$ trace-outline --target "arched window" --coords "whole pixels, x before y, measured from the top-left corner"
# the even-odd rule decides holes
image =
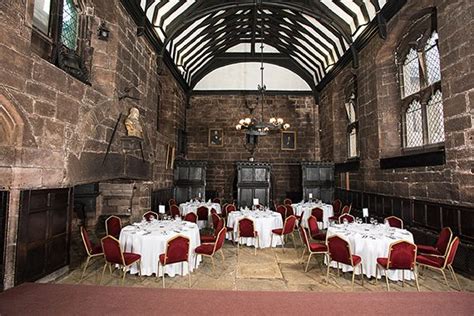
[[[356,98],[357,100],[356,92],[356,81],[355,77],[350,79],[348,84],[345,90],[345,108],[347,120],[347,148],[348,158],[353,158],[358,157],[358,122],[356,108]]]
[[[444,142],[444,123],[441,84],[440,59],[438,44],[438,34],[436,30],[434,13],[420,19],[409,32],[404,41],[397,51],[397,62],[399,66],[401,97],[404,110],[402,119],[403,131],[403,144],[406,149]]]

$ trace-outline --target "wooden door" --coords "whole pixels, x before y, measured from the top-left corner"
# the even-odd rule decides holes
[[[4,286],[3,282],[4,278],[4,256],[5,250],[6,228],[6,219],[7,215],[8,197],[8,191],[0,191],[0,235],[1,233],[0,240],[0,290],[3,290]]]
[[[48,190],[38,190],[22,191],[20,198],[20,209],[15,284],[19,284],[24,282],[37,280],[69,264],[69,248],[71,213],[71,203],[72,189],[50,189]]]

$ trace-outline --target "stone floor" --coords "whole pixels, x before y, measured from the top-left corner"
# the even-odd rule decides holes
[[[237,248],[227,241],[224,247],[225,260],[223,264],[219,253],[215,258],[216,270],[212,272],[212,265],[209,258],[204,258],[200,265],[192,274],[192,289],[253,290],[292,291],[344,291],[351,291],[351,273],[341,273],[338,278],[335,269],[331,270],[329,285],[326,281],[326,270],[324,265],[320,268],[318,261],[322,262],[322,258],[313,257],[307,273],[303,272],[307,258],[305,255],[304,263],[301,259],[302,247],[297,244],[297,250],[289,246],[284,251],[280,248],[259,249],[255,257],[254,249],[249,247],[241,247],[239,256],[237,256]],[[74,284],[99,284],[103,263],[101,258],[90,266],[84,280],[80,282],[81,269],[77,268],[66,275],[55,281],[55,283]],[[419,280],[421,291],[442,291],[455,290],[455,282],[447,275],[452,288],[448,289],[440,273],[426,269],[423,275]],[[142,287],[162,287],[161,278],[151,277],[140,277],[126,274],[125,286]],[[386,291],[385,279],[381,279],[374,285],[374,279],[365,278],[363,287],[358,276],[353,290],[360,292],[381,291]],[[188,276],[176,276],[172,278],[166,277],[166,288],[188,288]],[[106,271],[102,284],[110,286],[120,285],[121,280],[118,270],[111,275]],[[414,282],[406,282],[403,288],[401,282],[390,282],[391,291],[417,291]],[[474,281],[457,274],[463,290],[474,292]]]

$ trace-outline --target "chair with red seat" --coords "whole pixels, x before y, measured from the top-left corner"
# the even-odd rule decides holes
[[[197,223],[198,218],[196,214],[192,212],[191,212],[187,214],[186,214],[184,218],[184,221],[186,221],[190,222],[198,224]]]
[[[316,217],[312,215],[308,218],[308,226],[310,233],[312,239],[319,241],[325,242],[326,238],[326,233],[322,232],[319,228]]]
[[[375,282],[377,282],[379,268],[385,271],[385,276],[387,288],[387,291],[390,291],[389,283],[387,273],[388,275],[388,270],[402,270],[402,284],[404,287],[405,279],[404,275],[404,270],[408,270],[414,272],[415,281],[418,292],[419,289],[418,279],[416,265],[416,257],[417,249],[416,245],[412,243],[407,241],[402,240],[390,244],[388,257],[377,258],[376,275]]]
[[[349,205],[345,205],[340,212],[336,213],[337,212],[334,212],[334,216],[329,217],[328,221],[338,221],[340,216],[345,214],[349,214],[350,212],[350,207]]]
[[[286,213],[286,207],[283,205],[278,205],[276,208],[276,212],[280,214],[283,221],[284,219],[285,221]]]
[[[178,206],[176,205],[171,205],[170,208],[170,212],[171,216],[173,219],[177,217],[181,217],[180,210]]]
[[[238,223],[237,228],[238,226],[237,236],[238,244],[237,242],[238,248],[238,255],[239,253],[241,238],[252,238],[256,239],[257,243],[255,244],[254,242],[255,250],[255,256],[256,254],[257,246],[260,247],[259,242],[259,238],[258,233],[255,229],[255,225],[253,220],[245,217],[239,220]]]
[[[211,217],[213,228],[215,229],[218,223],[221,218],[213,208],[211,211]],[[214,213],[212,212],[213,210],[214,212]]]
[[[154,219],[158,219],[158,215],[157,213],[152,211],[149,211],[143,214],[143,219],[144,219],[148,222],[152,221]]]
[[[340,224],[344,223],[345,219],[348,223],[353,223],[355,220],[354,216],[353,216],[350,214],[345,213],[340,216],[338,222],[339,220],[339,224]]]
[[[311,210],[311,215],[315,217],[318,223],[319,222],[323,222],[323,216],[324,212],[323,209],[319,208],[320,207],[316,207]]]
[[[441,230],[441,231],[438,237],[438,239],[435,245],[436,246],[424,245],[418,245],[417,243],[418,253],[421,254],[427,254],[439,256],[446,256],[448,248],[451,242],[453,234],[450,228],[446,227]]]
[[[87,259],[84,265],[83,271],[82,272],[80,282],[83,278],[85,274],[87,268],[89,264],[90,260],[99,257],[103,258],[103,253],[102,246],[100,245],[96,245],[91,242],[87,231],[82,225],[80,228],[83,244],[86,251],[87,257]]]
[[[293,207],[290,205],[285,205],[286,211],[285,219],[286,218],[290,216],[294,216],[295,215]]]
[[[384,221],[386,224],[387,222],[390,227],[400,228],[398,229],[403,229],[403,220],[395,216],[389,216],[384,219]]]
[[[334,200],[332,204],[333,210],[333,214],[338,215],[340,215],[342,203],[339,199],[335,199],[337,200]]]
[[[177,235],[167,241],[165,253],[159,255],[159,260],[157,278],[159,277],[160,266],[162,268],[162,272],[163,288],[165,288],[165,273],[166,265],[170,264],[181,263],[181,275],[184,275],[184,262],[186,262],[188,266],[188,279],[189,287],[191,287],[191,269],[189,261],[189,252],[190,242],[189,238],[183,235]]]
[[[132,264],[137,263],[139,270],[139,274],[141,277],[141,270],[140,265],[141,255],[135,253],[123,252],[119,240],[110,235],[107,235],[101,239],[101,241],[104,257],[106,262],[103,268],[102,274],[100,282],[101,283],[106,269],[108,264],[110,272],[112,272],[112,265],[118,265],[122,270],[123,274],[121,283],[123,284],[125,277],[127,271]]]
[[[228,204],[229,203],[224,203],[221,208],[221,216],[222,218],[226,218],[227,216],[227,212],[226,207]]]
[[[220,204],[221,203],[221,199],[216,197],[217,198],[215,198],[211,201],[214,203]]]
[[[213,257],[216,252],[219,251],[222,257],[222,262],[224,263],[225,258],[222,249],[225,239],[226,232],[227,232],[225,227],[222,227],[218,233],[215,242],[209,243],[204,243],[199,246],[195,249],[195,253],[196,267],[197,265],[197,256],[200,255],[207,256],[211,258],[213,269],[214,272],[215,270],[215,265]]]
[[[117,239],[119,238],[122,227],[121,220],[119,217],[112,215],[107,218],[105,222],[106,230],[106,235],[110,235],[116,238]]]
[[[218,232],[224,227],[224,219],[220,218],[219,217],[218,221],[214,227],[214,231],[212,235],[200,235],[201,243],[211,243],[216,241]]]
[[[416,258],[416,263],[421,266],[430,268],[441,271],[447,286],[450,288],[450,286],[446,276],[445,271],[447,268],[451,273],[452,277],[456,282],[458,286],[460,291],[462,291],[462,288],[457,278],[454,270],[452,266],[458,247],[460,242],[459,237],[455,237],[449,246],[446,252],[446,256],[442,256],[425,254],[418,255]]]
[[[284,238],[287,234],[288,235],[292,236],[292,239],[294,247],[296,250],[296,246],[293,234],[295,226],[296,221],[296,217],[294,215],[287,217],[284,222],[283,228],[273,229],[272,231],[271,240],[271,244],[269,245],[273,246],[273,235],[279,235],[281,239],[283,252],[284,250]]]
[[[209,213],[209,209],[205,206],[201,206],[197,208],[197,212],[198,220],[201,221],[208,221]]]
[[[303,252],[302,256],[302,260],[307,249],[309,253],[309,255],[305,269],[305,272],[307,272],[311,257],[316,254],[322,254],[326,256],[327,256],[328,252],[328,249],[326,245],[321,243],[315,242],[310,242],[305,228],[301,225],[299,228],[300,237],[303,242]]]
[[[287,198],[285,198],[283,202],[284,205],[289,205],[293,204],[291,199]]]
[[[218,214],[216,209],[212,208],[211,208],[210,212],[211,216],[213,214]]]
[[[363,272],[362,261],[361,257],[357,255],[353,255],[351,249],[350,244],[346,240],[341,237],[337,235],[332,236],[327,238],[328,254],[327,276],[327,280],[329,280],[330,265],[332,261],[337,262],[338,267],[337,271],[339,275],[339,263],[345,264],[351,266],[353,270],[352,275],[352,290],[354,289],[354,285],[355,271],[358,265],[360,269],[361,282],[363,286]]]
[[[226,213],[227,215],[232,212],[235,211],[236,211],[236,207],[235,204],[227,204],[226,209]]]
[[[172,199],[169,199],[168,203],[170,207],[173,205],[177,205],[177,203],[175,199],[174,198],[170,198]]]

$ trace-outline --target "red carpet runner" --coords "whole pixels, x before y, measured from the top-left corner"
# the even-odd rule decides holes
[[[0,294],[0,315],[7,315],[150,315],[299,315],[341,315],[345,314],[360,315],[474,315],[474,294],[465,292],[386,292],[366,293],[290,292],[260,292],[158,289],[146,288],[89,286],[27,283]]]

